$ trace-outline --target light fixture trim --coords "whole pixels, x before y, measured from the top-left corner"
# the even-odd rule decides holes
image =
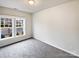
[[[33,0],[28,0],[28,2],[30,5],[34,5],[35,1]]]

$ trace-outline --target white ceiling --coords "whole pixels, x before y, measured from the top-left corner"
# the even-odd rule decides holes
[[[0,0],[0,6],[4,6],[5,7],[17,9],[23,11],[30,12],[31,13],[39,11],[43,9],[44,9],[54,6],[58,5],[62,3],[64,3],[72,0],[35,0],[35,4],[32,6],[28,4],[28,0]]]

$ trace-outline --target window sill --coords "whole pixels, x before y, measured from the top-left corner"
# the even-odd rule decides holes
[[[0,39],[0,41],[11,39],[17,38],[25,36],[26,35],[20,35],[13,37],[9,37]]]

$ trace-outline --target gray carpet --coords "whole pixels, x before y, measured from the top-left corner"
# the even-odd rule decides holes
[[[0,48],[0,58],[75,58],[77,57],[70,54],[60,50],[56,48],[42,42],[38,40],[32,39],[28,39],[30,40],[26,40],[15,44],[13,44],[9,46],[3,47],[5,48]]]

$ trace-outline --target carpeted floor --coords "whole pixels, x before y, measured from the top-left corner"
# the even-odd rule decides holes
[[[0,48],[0,58],[75,58],[77,57],[70,54],[60,50],[47,44],[42,42],[38,40],[32,39],[28,39],[30,40],[27,40],[14,44],[7,46],[3,48]]]

